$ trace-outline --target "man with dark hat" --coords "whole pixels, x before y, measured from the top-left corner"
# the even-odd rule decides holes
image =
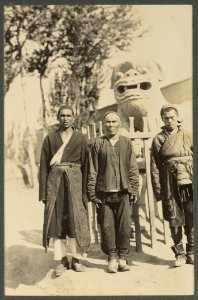
[[[119,135],[119,130],[121,125],[120,116],[114,112],[107,112],[104,117],[104,123],[105,135],[96,139],[91,146],[90,161],[89,165],[87,191],[89,199],[96,204],[97,208],[98,220],[101,231],[101,247],[104,253],[108,255],[108,265],[107,272],[111,273],[130,271],[125,255],[129,252],[131,225],[131,215],[130,202],[137,202],[139,175],[137,162],[130,138]],[[115,259],[118,253],[118,263]]]
[[[80,263],[78,249],[80,248],[83,252],[89,245],[90,241],[86,205],[87,198],[86,193],[87,167],[87,142],[85,137],[82,133],[75,131],[72,125],[74,118],[72,107],[64,105],[59,108],[57,116],[59,123],[59,127],[55,132],[48,134],[44,140],[41,153],[40,166],[39,195],[39,200],[45,202],[45,207],[43,233],[43,245],[47,251],[50,238],[53,238],[54,252],[54,259],[58,264],[55,272],[58,277],[70,267],[67,256],[66,245],[66,237],[67,237],[72,256],[71,267],[74,271],[80,272],[85,271],[85,267]]]
[[[192,139],[189,133],[182,129],[182,122],[178,112],[177,106],[170,104],[168,105],[164,105],[161,110],[161,117],[164,124],[161,132],[154,137],[151,150],[151,174],[153,189],[157,201],[163,200],[162,201],[164,219],[169,222],[172,237],[174,244],[172,247],[176,259],[174,265],[176,267],[181,266],[186,263],[189,264],[194,264],[194,236],[193,213],[193,197],[192,178],[193,174],[192,169],[193,165],[193,154]],[[182,241],[183,233],[182,235],[183,225],[186,238],[187,238],[186,251],[184,249]]]

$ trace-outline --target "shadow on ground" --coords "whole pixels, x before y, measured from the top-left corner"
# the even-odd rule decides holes
[[[130,253],[127,255],[127,259],[129,262],[132,261],[132,265],[134,265],[139,262],[142,263],[150,263],[153,265],[164,265],[171,266],[172,264],[172,260],[167,260],[162,258],[155,255],[151,255],[144,252],[136,252],[135,246],[130,246]],[[107,258],[107,256],[102,252],[100,248],[100,244],[91,244],[88,254],[88,257],[91,258],[103,259],[106,260]],[[145,245],[149,247],[151,246],[147,243],[143,242],[144,243],[141,243]]]
[[[42,231],[40,230],[31,230],[27,231],[19,231],[19,232],[25,241],[32,244],[42,246]]]
[[[50,269],[54,269],[56,264],[53,259],[53,251],[48,251],[47,255],[44,250],[45,249],[31,248],[26,246],[18,245],[14,245],[6,249],[5,256],[5,286],[11,288],[17,288],[20,284],[29,285],[33,285],[39,282],[45,278]],[[160,257],[143,252],[136,252],[135,246],[131,245],[130,249],[130,253],[127,255],[127,259],[130,265],[137,265],[140,263],[145,263],[155,265],[166,265],[170,267],[173,261],[164,259]],[[89,268],[102,269],[106,270],[107,261],[106,263],[107,256],[102,252],[99,242],[98,244],[91,244],[87,254],[87,259],[82,257],[82,262]],[[20,231],[20,234],[23,236],[24,240],[32,244],[41,246],[42,232],[39,230],[30,230],[28,231]],[[146,247],[150,247],[147,244]]]
[[[15,245],[6,249],[5,262],[5,286],[11,288],[17,288],[19,284],[29,285],[33,285],[38,282],[42,280],[46,275],[49,270],[54,267],[54,264],[52,252],[45,253],[44,249],[37,249],[19,245]]]

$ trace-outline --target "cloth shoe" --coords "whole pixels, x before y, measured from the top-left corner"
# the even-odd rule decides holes
[[[186,257],[186,264],[190,264],[194,265],[194,253],[192,254],[187,254]]]
[[[176,261],[175,259],[174,266],[175,267],[179,267],[185,265],[186,261],[186,258],[184,248],[182,243],[176,245],[173,245],[171,248],[175,255]]]
[[[189,264],[195,265],[194,264],[194,245],[188,244],[186,244],[186,263]]]
[[[65,268],[69,269],[69,262],[67,257],[66,256],[62,258],[61,262]]]
[[[118,271],[121,272],[129,271],[130,269],[129,264],[128,266],[128,261],[125,259],[119,259],[118,264]]]
[[[108,260],[108,264],[107,271],[109,273],[117,273],[118,267],[118,265],[116,259],[114,258],[115,259]]]
[[[61,263],[59,264],[55,270],[56,277],[58,277],[62,275],[68,268],[69,270],[69,262],[66,256],[61,259]]]
[[[77,259],[73,257],[72,259],[71,266],[72,269],[77,272],[85,272],[86,268],[86,267],[81,264],[78,259]]]
[[[181,254],[177,256],[175,262],[174,263],[174,267],[178,267],[182,266],[186,264],[186,259],[185,254]]]

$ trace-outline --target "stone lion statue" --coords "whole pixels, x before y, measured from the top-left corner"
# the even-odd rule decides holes
[[[126,133],[129,129],[129,117],[134,117],[134,127],[135,131],[143,131],[144,119],[143,117],[147,117],[147,131],[158,131],[162,124],[160,116],[160,110],[163,105],[168,103],[161,91],[159,82],[163,79],[163,73],[161,67],[157,62],[141,58],[135,57],[121,63],[114,67],[111,78],[111,88],[114,89],[114,95],[117,105],[119,114],[122,120],[122,126]],[[187,120],[189,124],[189,116],[192,120],[192,104],[189,100],[188,102],[178,105],[178,108],[181,113],[181,120],[184,120],[187,112],[188,117]]]

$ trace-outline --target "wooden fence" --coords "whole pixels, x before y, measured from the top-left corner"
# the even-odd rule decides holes
[[[129,136],[134,143],[137,141],[142,144],[142,161],[144,166],[143,169],[145,173],[146,179],[146,187],[142,187],[146,189],[145,197],[142,201],[146,201],[148,205],[149,215],[150,233],[151,241],[151,247],[155,249],[156,243],[156,236],[155,213],[155,206],[153,192],[151,183],[150,168],[150,149],[151,143],[153,138],[156,133],[148,131],[147,120],[146,116],[143,118],[144,128],[143,132],[134,132],[134,117],[129,118],[130,125]],[[91,240],[92,243],[99,242],[100,238],[99,227],[98,229],[97,218],[95,207],[91,202],[88,205],[89,221]],[[133,204],[133,212],[135,227],[136,251],[142,251],[141,235],[139,215],[139,204]],[[86,129],[87,137],[91,140],[99,136],[103,135],[102,123],[100,120],[98,123],[87,126]],[[166,230],[167,225],[163,220],[163,230],[164,242],[167,243],[167,228]]]

